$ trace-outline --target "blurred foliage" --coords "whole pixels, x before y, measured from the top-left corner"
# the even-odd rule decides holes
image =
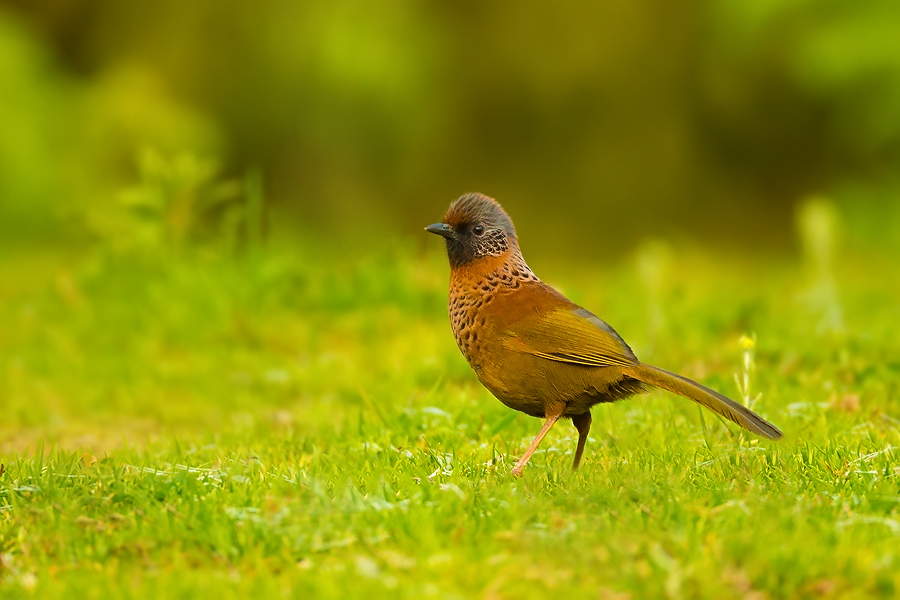
[[[258,175],[251,173],[243,180],[219,178],[219,166],[209,160],[203,160],[186,153],[169,160],[151,149],[141,155],[139,162],[140,182],[122,191],[118,210],[87,213],[92,231],[102,239],[104,246],[120,251],[135,251],[156,254],[163,252],[178,254],[187,247],[200,247],[211,244],[218,249],[235,250],[260,243],[264,232],[262,187]]]
[[[520,8],[474,3],[427,5],[401,0],[375,5],[351,0],[322,4],[267,0],[252,7],[233,1],[185,4],[168,0],[146,5],[103,0],[0,0],[0,227],[3,237],[24,231],[58,233],[48,223],[90,222],[113,207],[123,190],[146,178],[143,155],[152,150],[169,162],[187,153],[221,164],[226,180],[256,168],[267,183],[268,201],[287,218],[277,220],[377,244],[385,231],[412,231],[439,215],[448,201],[462,192],[479,189],[512,204],[521,226],[545,229],[544,242],[615,253],[633,235],[688,236],[755,246],[788,241],[795,201],[820,192],[851,208],[861,198],[872,199],[866,214],[900,214],[896,168],[900,155],[900,5],[891,2],[704,0],[677,6],[660,3],[567,3]]]

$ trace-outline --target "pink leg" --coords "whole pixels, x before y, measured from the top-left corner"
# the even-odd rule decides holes
[[[534,439],[526,451],[517,462],[511,472],[512,475],[521,476],[523,469],[547,433],[556,422],[561,418],[564,408],[556,414],[547,416],[542,428],[538,434]]]

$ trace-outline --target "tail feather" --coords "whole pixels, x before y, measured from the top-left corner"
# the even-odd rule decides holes
[[[671,372],[645,364],[640,364],[626,368],[626,373],[631,377],[647,384],[658,387],[692,400],[717,413],[752,432],[772,440],[779,440],[782,436],[782,432],[776,427],[749,409],[721,394],[694,381]]]

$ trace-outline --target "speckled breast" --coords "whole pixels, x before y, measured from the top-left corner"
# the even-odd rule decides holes
[[[519,287],[522,283],[539,280],[520,257],[510,257],[491,270],[480,273],[469,271],[454,273],[451,279],[448,308],[451,325],[457,344],[465,358],[476,372],[480,371],[482,354],[486,342],[484,338],[489,312],[485,309],[494,299],[497,294],[513,290]]]

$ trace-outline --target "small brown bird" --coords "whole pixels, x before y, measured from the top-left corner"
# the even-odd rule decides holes
[[[459,348],[483,385],[508,407],[545,420],[542,428],[511,472],[518,476],[550,428],[563,416],[571,419],[579,435],[573,469],[580,463],[591,423],[591,409],[595,404],[616,401],[644,391],[651,385],[688,398],[757,434],[775,441],[783,436],[776,427],[742,405],[687,378],[640,362],[622,338],[605,322],[542,282],[529,268],[520,251],[514,224],[498,202],[491,198],[475,193],[464,195],[452,203],[442,223],[430,225],[424,229],[445,238],[451,269],[449,312],[452,329]]]

